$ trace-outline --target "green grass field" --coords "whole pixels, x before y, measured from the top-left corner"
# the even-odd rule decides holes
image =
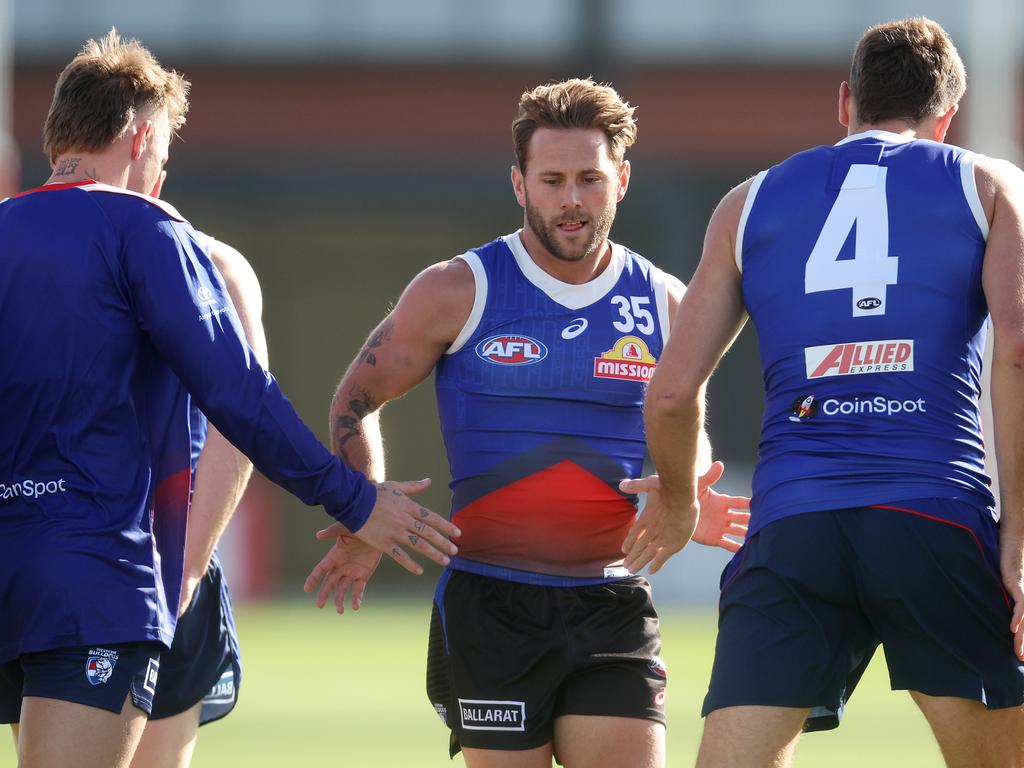
[[[429,603],[372,602],[372,594],[361,611],[342,616],[301,603],[246,607],[238,615],[246,669],[240,704],[231,716],[202,730],[194,764],[196,768],[311,766],[371,766],[375,768],[440,768],[463,765],[461,758],[449,762],[446,751],[447,733],[423,693]],[[862,682],[840,729],[805,736],[798,750],[796,766],[912,768],[943,765],[925,722],[905,693],[890,692],[883,660],[879,654]],[[691,613],[679,611],[663,613],[664,656],[670,672],[668,746],[669,766],[693,766],[701,727],[699,708],[705,691],[713,652],[714,616],[708,612]]]
[[[238,707],[228,718],[201,730],[194,768],[298,768],[328,766],[384,768],[441,768],[464,765],[461,759],[447,760],[447,734],[424,695],[424,662],[430,602],[374,602],[371,595],[361,611],[340,616],[306,603],[281,603],[242,607],[237,613],[245,664],[245,678]],[[860,685],[840,730],[806,735],[797,751],[796,766],[838,768],[924,768],[943,765],[926,724],[905,693],[890,693],[883,661],[878,655]],[[699,707],[704,693],[713,652],[714,618],[710,612],[663,612],[664,655],[670,674],[668,748],[668,766],[692,766],[700,733]],[[0,747],[0,765],[13,765],[13,749]]]

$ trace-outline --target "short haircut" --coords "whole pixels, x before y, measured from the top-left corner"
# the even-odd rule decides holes
[[[516,161],[521,171],[525,172],[530,139],[537,128],[570,129],[574,128],[587,129],[596,128],[602,130],[608,139],[611,157],[617,165],[622,162],[626,149],[636,141],[637,128],[633,115],[635,108],[626,103],[611,86],[597,83],[590,79],[573,78],[562,82],[539,86],[522,94],[518,107],[518,114],[512,125]]]
[[[870,27],[858,42],[853,57],[849,82],[860,123],[870,124],[892,119],[905,119],[916,125],[926,118],[942,114],[959,102],[966,90],[966,74],[963,63],[951,38],[937,22],[920,16]]]
[[[99,40],[88,40],[59,76],[43,132],[43,147],[52,165],[58,156],[70,152],[94,152],[103,150],[123,135],[139,111],[166,108],[172,131],[177,131],[185,122],[188,105],[189,82],[176,72],[162,68],[151,52],[135,39],[122,39],[114,28]]]

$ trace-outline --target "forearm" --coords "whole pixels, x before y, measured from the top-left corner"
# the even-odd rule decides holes
[[[252,470],[252,463],[233,446],[210,424],[206,443],[198,461],[195,475],[196,483],[190,510],[184,569],[186,577],[200,577],[205,573],[216,544],[227,525],[244,492]]]
[[[350,467],[364,472],[370,481],[379,482],[385,479],[384,449],[379,419],[379,402],[367,387],[351,381],[347,374],[340,384],[333,398],[330,415],[332,442],[333,451]]]
[[[1012,352],[1002,348],[997,334],[993,356],[991,392],[994,421],[994,438],[999,475],[1001,519],[1000,530],[1003,542],[1013,541],[1018,550],[1024,541],[1024,400],[1019,396],[1024,389],[1024,360],[1019,352]]]
[[[672,508],[688,508],[697,498],[697,471],[706,469],[704,463],[710,464],[710,446],[703,428],[704,410],[704,392],[701,388],[692,394],[653,391],[649,394],[645,417],[648,444],[652,459],[659,474],[662,497],[665,504]]]

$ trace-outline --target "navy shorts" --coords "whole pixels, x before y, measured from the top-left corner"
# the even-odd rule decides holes
[[[449,569],[439,582],[431,621],[427,669],[427,694],[437,713],[450,729],[449,752],[452,757],[463,747],[502,750],[526,750],[551,742],[555,718],[564,715],[614,716],[647,719],[664,724],[666,669],[659,656],[661,648],[658,620],[647,581],[640,577],[589,586],[554,587],[520,583]]]
[[[812,708],[804,730],[837,728],[845,705],[878,645],[883,644],[892,689],[978,700],[991,709],[1021,706],[1024,701],[1024,665],[1014,656],[1010,631],[1011,603],[999,576],[996,525],[985,512],[953,500],[928,499],[876,507],[805,513],[771,522],[749,539],[725,569],[719,614],[719,631],[711,680],[702,715],[729,706],[754,705]]]
[[[216,720],[228,714],[235,707],[241,678],[240,656],[230,597],[222,567],[215,552],[206,574],[198,583],[189,607],[178,621],[171,649],[162,655],[160,682],[153,700],[151,719],[156,720],[171,717],[186,711],[201,702],[200,725]]]
[[[70,647],[23,655],[17,659],[0,665],[0,723],[19,723],[23,697],[40,697],[72,702],[121,714],[126,699],[130,692],[133,704],[148,715],[151,709],[160,669],[161,644],[154,642]]]

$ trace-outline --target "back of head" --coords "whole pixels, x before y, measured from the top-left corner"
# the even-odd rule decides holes
[[[189,82],[175,71],[163,69],[153,55],[135,39],[123,39],[113,29],[101,39],[87,41],[80,52],[65,68],[58,79],[53,99],[45,123],[43,136],[44,150],[52,164],[58,156],[71,152],[100,152],[121,137],[139,112],[166,108],[172,132],[184,125],[188,104]]]
[[[867,30],[858,43],[854,53],[849,81],[860,124],[874,124],[893,119],[902,119],[916,125],[926,118],[942,114],[960,101],[966,89],[966,75],[964,66],[950,36],[937,22],[920,16],[878,25]]]
[[[617,164],[622,162],[625,150],[636,141],[637,129],[633,116],[635,108],[626,103],[613,88],[587,79],[574,78],[562,82],[539,86],[522,94],[518,107],[518,114],[513,123],[513,136],[517,163],[521,171],[525,172],[529,142],[537,128],[572,129],[601,129],[608,139],[611,157]]]

